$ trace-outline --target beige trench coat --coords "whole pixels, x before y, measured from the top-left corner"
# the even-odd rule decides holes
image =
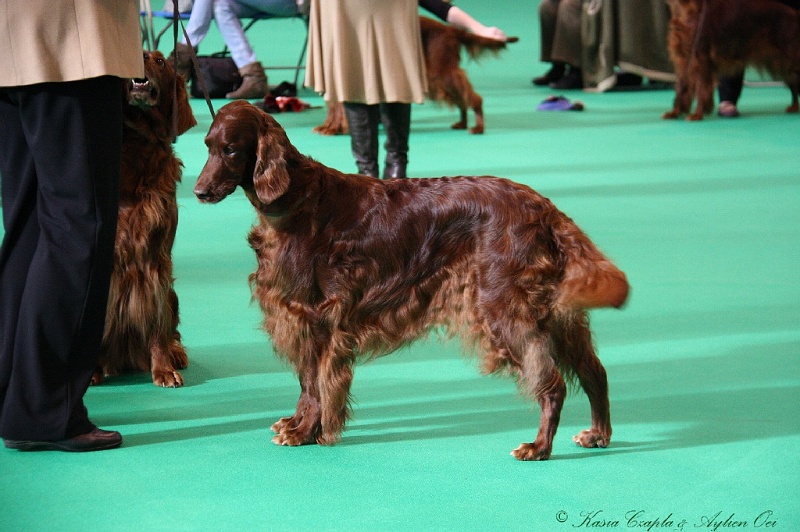
[[[20,86],[46,82],[72,81],[110,75],[122,78],[140,77],[144,75],[138,0],[2,0],[0,7],[0,86]]]
[[[417,0],[311,0],[308,57],[305,85],[324,95],[326,101],[375,104],[383,102],[420,103],[424,101],[427,85],[420,31]]]

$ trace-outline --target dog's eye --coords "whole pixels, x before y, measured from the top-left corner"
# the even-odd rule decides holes
[[[226,145],[223,151],[225,155],[229,156],[234,154],[235,152],[233,145]]]
[[[157,58],[156,61],[159,66],[165,66],[166,64],[165,60],[162,58]]]

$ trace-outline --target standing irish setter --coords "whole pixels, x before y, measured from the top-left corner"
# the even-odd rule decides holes
[[[669,49],[676,73],[676,93],[672,110],[665,112],[663,118],[673,119],[689,112],[688,120],[700,120],[714,109],[714,91],[717,77],[741,72],[748,66],[754,66],[785,82],[791,91],[791,102],[785,112],[796,113],[800,111],[798,96],[800,92],[800,12],[777,0],[669,0],[672,15],[670,20]],[[696,100],[695,110],[691,111],[692,103]],[[796,0],[790,3],[800,6]]]
[[[181,176],[181,161],[176,157],[172,145],[176,137],[196,124],[188,99],[184,82],[160,52],[144,52],[146,78],[131,80],[128,87],[122,159],[119,217],[116,238],[115,258],[99,367],[93,378],[93,384],[101,383],[104,377],[128,370],[151,371],[154,384],[166,387],[183,386],[183,378],[177,370],[187,367],[188,361],[178,330],[178,299],[173,287],[173,266],[171,253],[178,222],[176,188]]]
[[[241,186],[259,217],[248,238],[259,266],[250,281],[276,352],[290,361],[299,376],[301,393],[295,414],[273,424],[274,442],[281,445],[332,444],[339,439],[349,412],[349,395],[355,359],[387,354],[442,325],[481,353],[485,373],[509,372],[517,379],[521,392],[537,399],[542,409],[539,431],[534,442],[521,444],[512,454],[523,461],[548,459],[566,392],[565,380],[577,379],[587,394],[592,408],[592,425],[573,439],[583,447],[606,447],[611,433],[606,373],[593,349],[586,308],[622,306],[628,295],[627,277],[614,266],[573,222],[545,198],[525,186],[495,177],[467,177],[382,180],[333,170],[299,153],[274,118],[242,100],[221,107],[205,140],[210,154],[194,189],[202,202],[217,203]]]

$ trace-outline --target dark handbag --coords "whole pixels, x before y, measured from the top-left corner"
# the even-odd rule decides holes
[[[208,92],[209,98],[224,98],[226,94],[234,91],[242,84],[242,79],[233,60],[230,56],[219,53],[208,56],[197,56],[199,70]],[[198,76],[198,72],[194,70],[191,77],[191,95],[196,98],[205,98]]]

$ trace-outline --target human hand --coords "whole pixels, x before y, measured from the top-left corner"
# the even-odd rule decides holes
[[[506,33],[500,29],[496,27],[484,27],[475,33],[481,36],[488,38],[497,40],[506,41],[507,37]]]

